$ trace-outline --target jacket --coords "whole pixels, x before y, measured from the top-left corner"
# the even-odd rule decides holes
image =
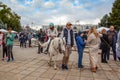
[[[100,37],[101,41],[100,48],[105,51],[107,50],[108,49],[105,49],[110,47],[108,39],[108,35],[104,34],[103,34],[101,38]]]
[[[68,31],[65,27],[63,30],[63,37],[65,37],[66,43],[67,45],[68,40],[67,42],[68,38]],[[74,33],[72,29],[71,28],[70,33],[71,45],[72,47],[74,44],[74,35],[73,37]]]
[[[86,44],[83,40],[81,36],[78,35],[76,38],[76,40],[78,51],[80,49],[84,49],[85,44]]]
[[[12,33],[8,34],[7,33],[6,40],[6,45],[8,46],[9,45],[13,45],[14,41],[14,34]]]
[[[114,31],[113,42],[112,46],[115,46],[117,41],[117,32]],[[111,30],[107,31],[107,35],[109,36],[110,32],[110,31]]]

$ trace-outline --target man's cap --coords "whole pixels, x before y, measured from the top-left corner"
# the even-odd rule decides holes
[[[50,23],[49,26],[54,27],[54,23]]]
[[[71,22],[67,22],[66,25],[72,25]]]

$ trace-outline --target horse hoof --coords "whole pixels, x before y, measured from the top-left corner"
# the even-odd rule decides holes
[[[48,66],[52,66],[50,62],[48,62]]]
[[[57,68],[54,68],[54,70],[57,70]]]

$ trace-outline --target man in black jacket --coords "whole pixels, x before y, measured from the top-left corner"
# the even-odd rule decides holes
[[[38,40],[42,43],[44,43],[45,37],[46,33],[45,35],[45,31],[44,33],[42,29],[41,28],[38,34]],[[43,52],[43,48],[38,44],[38,53],[42,53]]]

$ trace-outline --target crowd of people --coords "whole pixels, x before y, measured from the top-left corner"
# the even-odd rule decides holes
[[[72,52],[72,47],[77,46],[78,54],[78,68],[82,68],[84,67],[82,63],[82,60],[85,46],[88,46],[89,52],[89,58],[91,66],[91,70],[92,72],[96,72],[98,68],[98,52],[100,48],[101,50],[101,63],[109,63],[106,61],[109,61],[111,48],[112,48],[114,61],[120,60],[120,36],[119,38],[120,34],[120,31],[118,32],[115,31],[114,26],[110,26],[110,29],[108,31],[105,29],[104,29],[100,32],[99,32],[94,28],[96,27],[92,27],[92,28],[88,30],[90,31],[82,32],[78,32],[77,34],[75,33],[74,32],[71,26],[73,25],[70,22],[66,23],[66,27],[62,30],[60,37],[65,37],[66,43],[66,51],[62,54],[64,54],[61,67],[63,70],[66,69],[68,69],[68,64],[70,55]],[[52,42],[50,41],[56,37],[59,37],[57,36],[57,32],[55,28],[54,29],[54,24],[52,23],[49,24],[50,28],[48,30],[49,35],[49,39],[47,47],[46,51],[47,50],[48,52],[50,42]],[[116,49],[116,45],[117,43],[117,47]]]
[[[72,30],[72,25],[69,21],[68,23],[67,21],[66,26],[62,31],[60,35],[59,36],[57,30],[54,26],[54,23],[50,23],[49,26],[49,28],[46,32],[41,29],[37,35],[38,39],[38,41],[42,43],[47,42],[47,45],[45,51],[38,43],[38,53],[43,53],[47,54],[50,46],[51,41],[55,38],[58,37],[63,37],[65,38],[66,46],[65,52],[62,54],[65,56],[63,56],[61,68],[64,70],[68,70],[69,69],[68,66],[69,58],[72,52],[72,47],[73,47],[77,46],[78,56],[78,68],[84,68],[82,61],[83,57],[84,50],[85,46],[88,46],[89,52],[89,58],[92,72],[96,72],[98,68],[98,52],[100,48],[101,50],[101,62],[104,63],[108,63],[108,62],[110,58],[110,51],[112,48],[114,61],[120,60],[120,31],[118,32],[115,31],[114,26],[110,26],[110,29],[108,31],[105,29],[104,29],[100,32],[98,32],[95,28],[95,27],[90,28],[89,31],[83,32],[81,31],[77,33],[74,33],[73,28]],[[3,61],[7,56],[7,61],[8,63],[11,59],[13,62],[14,58],[13,53],[12,51],[14,39],[15,38],[13,33],[11,33],[12,28],[9,28],[8,31],[7,35],[5,37],[0,31],[0,49],[4,49],[2,50],[1,50],[3,54]],[[29,47],[31,47],[31,40],[33,36],[33,34],[29,33],[20,33],[19,35],[20,47],[26,47],[26,41],[29,41]]]
[[[26,49],[27,45],[26,47],[27,40],[29,43],[29,47],[33,47],[31,45],[31,40],[33,36],[33,34],[31,33],[24,32],[23,34],[23,32],[19,34],[19,37],[20,47],[25,47]]]

